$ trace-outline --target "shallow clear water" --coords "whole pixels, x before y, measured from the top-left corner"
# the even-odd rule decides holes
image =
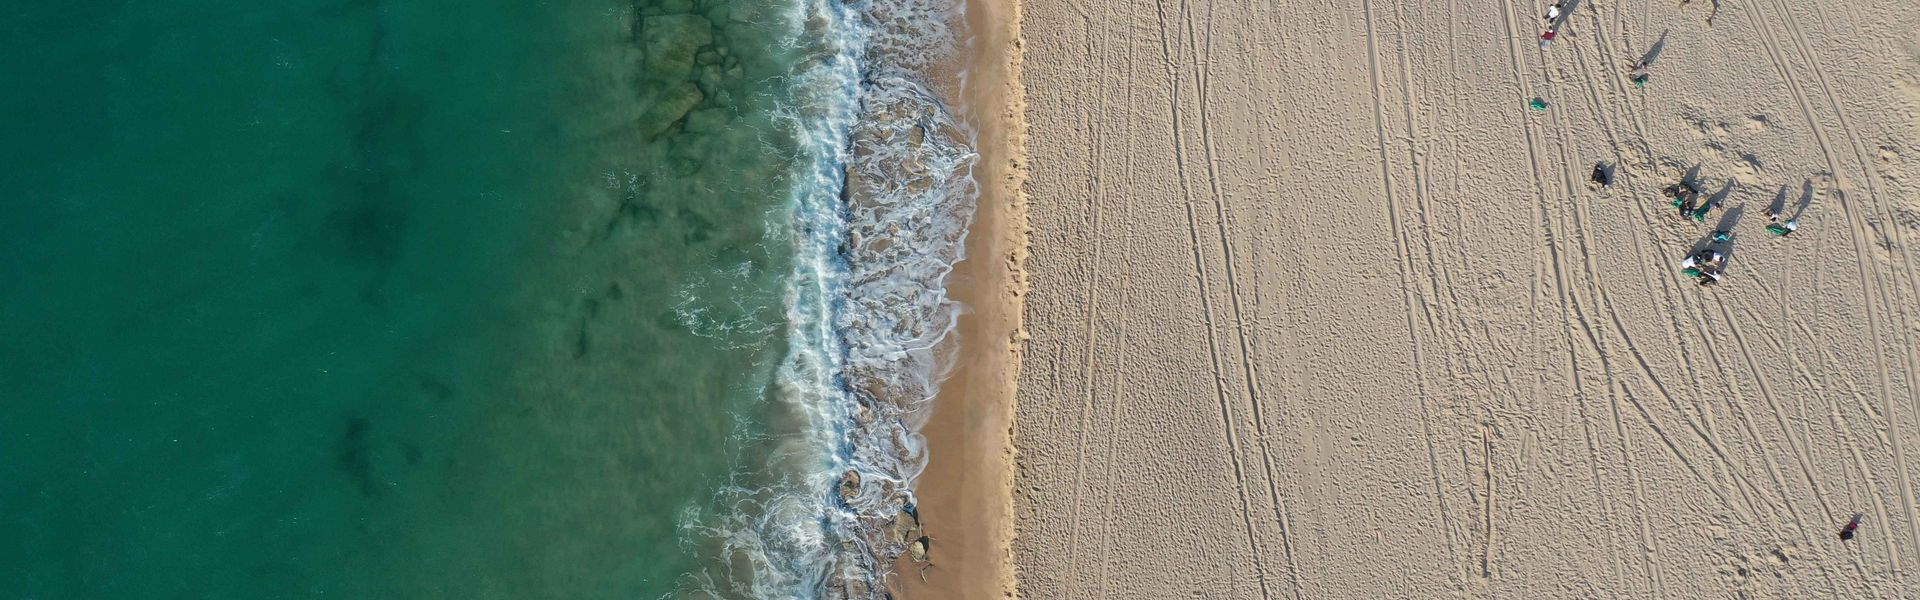
[[[498,1],[298,0],[266,7],[220,0],[66,6],[1,4],[0,39],[12,52],[0,70],[0,322],[0,598],[726,598],[863,597],[916,530],[909,487],[925,458],[915,428],[939,378],[941,342],[958,311],[943,291],[972,207],[970,136],[929,85],[955,45],[956,4],[939,0],[565,0],[534,5]]]
[[[8,3],[0,33],[11,56],[0,64],[0,285],[0,552],[0,598],[651,598],[686,588],[687,576],[720,559],[685,528],[719,519],[723,488],[755,477],[738,469],[745,448],[766,437],[773,374],[784,356],[792,169],[801,159],[791,118],[777,116],[800,51],[786,49],[780,2],[467,2],[464,1]]]

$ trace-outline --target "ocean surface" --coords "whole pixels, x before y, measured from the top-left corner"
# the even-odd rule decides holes
[[[926,460],[917,430],[941,374],[956,308],[943,289],[973,211],[972,132],[949,105],[965,75],[950,66],[964,42],[959,4],[947,0],[349,1],[32,3],[0,0],[0,216],[0,598],[870,598],[918,528],[909,485]]]

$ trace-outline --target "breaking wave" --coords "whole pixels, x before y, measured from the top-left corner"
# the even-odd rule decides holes
[[[958,55],[963,3],[950,0],[798,0],[792,7],[790,44],[806,51],[792,75],[796,95],[780,113],[799,139],[800,154],[783,218],[794,259],[784,297],[786,350],[768,397],[776,415],[765,439],[755,440],[765,461],[743,466],[721,491],[717,515],[686,511],[680,520],[690,539],[716,547],[718,557],[709,569],[688,576],[674,596],[701,598],[881,598],[892,563],[921,535],[911,485],[927,463],[924,439],[918,432],[948,363],[941,353],[961,310],[945,291],[946,277],[961,258],[978,191],[971,170],[977,159],[972,131],[942,98],[956,91],[961,73],[941,73]],[[682,319],[699,328],[735,330],[756,321],[718,320],[688,299],[679,307]]]

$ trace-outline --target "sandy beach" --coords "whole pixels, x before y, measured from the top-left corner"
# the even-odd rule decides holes
[[[1026,250],[1026,215],[1021,196],[1023,105],[1020,83],[1021,53],[1017,45],[1019,0],[974,0],[967,3],[967,26],[972,35],[964,61],[965,76],[960,105],[977,134],[975,143],[982,155],[973,172],[981,190],[967,244],[966,260],[958,264],[946,283],[954,299],[966,307],[955,332],[946,342],[954,351],[954,368],[944,382],[922,433],[928,438],[929,465],[914,486],[921,522],[930,543],[927,562],[915,562],[910,554],[896,561],[891,588],[901,596],[918,600],[955,600],[1009,598],[1014,596],[1013,531],[1013,402],[1022,333],[1020,298],[1025,289],[1021,266]]]
[[[1580,1],[1548,50],[1538,48],[1544,5],[1510,2],[1197,3],[1178,0],[1091,0],[1027,4],[1022,13],[1030,253],[1012,438],[1017,449],[1012,552],[1019,598],[1650,597],[1907,597],[1920,587],[1920,473],[1908,456],[1920,451],[1920,264],[1906,239],[1920,239],[1920,40],[1916,13],[1891,2],[1819,0]],[[1681,218],[1660,191],[1690,175],[1713,205],[1701,220]],[[1701,287],[1678,263],[1701,246],[1722,252],[1724,281]],[[1766,208],[1780,206],[1799,228],[1788,237],[1768,234]],[[1629,69],[1650,56],[1649,82],[1637,88]],[[1614,175],[1610,187],[1588,183],[1597,162]],[[1837,535],[1856,513],[1862,521],[1854,540]]]

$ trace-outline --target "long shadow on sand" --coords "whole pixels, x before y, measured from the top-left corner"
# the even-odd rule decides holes
[[[1640,59],[1640,64],[1646,67],[1650,67],[1659,56],[1663,50],[1670,30],[1663,30],[1658,39],[1649,49],[1647,53]]]

